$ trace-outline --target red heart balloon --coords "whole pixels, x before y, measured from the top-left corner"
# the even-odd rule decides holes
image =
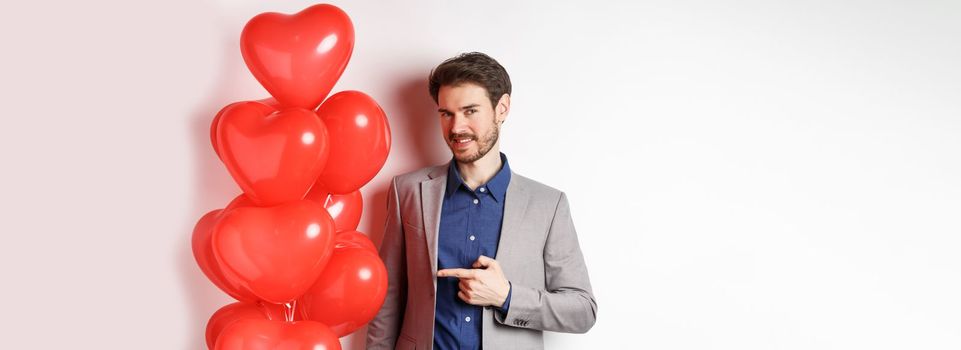
[[[212,229],[221,218],[223,210],[218,209],[209,212],[200,219],[195,226],[192,236],[192,250],[196,261],[201,270],[213,284],[232,297],[238,300],[252,302],[257,300],[257,297],[238,285],[232,284],[225,278],[220,266],[216,259],[212,249],[211,241]]]
[[[326,324],[340,337],[350,334],[370,321],[381,308],[386,294],[388,284],[386,268],[378,255],[365,248],[345,247],[334,248],[334,253],[327,266],[310,290],[302,296],[298,305],[303,308],[305,318]]]
[[[217,129],[219,121],[225,110],[239,104],[251,104],[250,109],[255,107],[265,114],[273,113],[276,109],[276,102],[271,99],[263,99],[265,100],[251,101],[244,101],[232,103],[223,108],[216,114],[211,123],[210,133],[210,137],[214,150],[218,157],[220,157],[220,151],[217,142]],[[273,101],[273,105],[268,101]]]
[[[252,319],[237,320],[222,331],[216,342],[215,350],[340,350],[341,348],[338,337],[324,324],[311,321],[282,322]]]
[[[363,199],[359,189],[348,194],[330,194],[326,189],[316,184],[306,195],[305,199],[313,200],[324,205],[327,211],[334,220],[337,232],[356,230],[359,224],[362,215],[363,207]]]
[[[333,5],[322,4],[309,7],[296,14],[264,13],[257,15],[246,24],[241,35],[241,53],[250,71],[272,96],[284,106],[314,109],[324,100],[345,69],[353,49],[354,41],[354,30],[350,19],[345,12]]]
[[[255,303],[237,302],[222,307],[211,316],[207,324],[205,336],[208,349],[214,349],[216,340],[225,328],[234,322],[243,319],[253,319],[282,321],[286,321],[285,308],[283,305],[264,303],[259,302]]]
[[[305,195],[304,199],[314,201],[324,206],[327,212],[334,220],[336,232],[355,230],[359,224],[363,208],[363,200],[360,191],[355,191],[346,195],[331,195],[325,190],[319,186],[315,186]],[[239,207],[257,206],[245,195],[241,194],[236,197],[228,204],[224,210],[228,210]]]
[[[334,246],[335,249],[344,248],[361,248],[366,249],[375,254],[378,254],[377,248],[368,237],[368,236],[358,231],[352,231],[341,231],[336,234]]]
[[[249,198],[249,197],[244,194],[240,194],[232,200],[227,205],[224,209],[226,211],[237,208],[242,207],[257,207]]]
[[[272,97],[267,97],[269,98],[266,98],[255,101],[256,102],[264,104],[276,110],[283,109],[283,108],[276,99]]]
[[[319,107],[317,113],[327,126],[330,138],[330,156],[326,167],[318,179],[319,184],[334,194],[347,194],[359,189],[376,175],[384,164],[390,149],[391,141],[390,129],[384,111],[370,96],[358,91],[343,91],[332,96]]]
[[[293,108],[268,114],[264,112],[263,103],[247,102],[228,107],[221,115],[217,129],[217,137],[222,160],[234,179],[256,205],[269,206],[302,199],[324,168],[328,157],[328,130],[313,111],[297,108]]]
[[[265,301],[278,304],[292,301],[307,291],[323,270],[332,252],[335,231],[332,219],[319,204],[308,200],[299,200],[272,207],[240,207],[227,211],[213,230],[212,243],[215,256],[223,269],[225,278],[239,285]]]

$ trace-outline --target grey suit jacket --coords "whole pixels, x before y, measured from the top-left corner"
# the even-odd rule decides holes
[[[513,288],[508,314],[502,315],[489,306],[484,309],[482,323],[482,344],[484,349],[543,349],[543,330],[576,333],[586,333],[595,323],[597,308],[583,256],[579,246],[566,197],[563,192],[512,172],[506,196],[502,229],[496,257]],[[377,316],[368,324],[367,349],[432,349],[433,341],[439,225],[443,197],[449,164],[427,168],[395,177],[390,185],[385,233],[379,251],[388,271],[389,285],[385,301]]]

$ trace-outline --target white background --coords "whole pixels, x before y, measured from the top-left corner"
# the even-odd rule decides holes
[[[599,305],[598,322],[587,335],[546,334],[550,349],[961,349],[961,46],[961,3],[954,1],[679,1],[611,2],[337,1],[355,22],[356,46],[350,65],[334,90],[359,89],[375,97],[388,113],[395,140],[391,155],[380,175],[364,189],[366,207],[361,229],[379,241],[389,177],[447,159],[424,80],[430,68],[461,51],[485,51],[506,66],[514,83],[513,108],[501,138],[514,170],[567,192]],[[262,11],[295,12],[313,3],[298,1],[102,1],[4,2],[0,7],[0,98],[4,104],[0,129],[2,218],[0,222],[1,347],[11,349],[201,349],[207,317],[230,300],[204,278],[191,257],[189,236],[195,221],[207,211],[222,207],[239,191],[208,145],[208,125],[215,112],[230,102],[268,97],[244,66],[237,43],[245,21]],[[362,349],[363,337],[343,338],[347,348]]]

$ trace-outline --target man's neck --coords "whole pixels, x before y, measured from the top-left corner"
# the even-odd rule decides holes
[[[466,163],[456,162],[457,168],[465,184],[471,189],[475,189],[482,184],[486,183],[495,176],[502,166],[502,162],[499,150],[499,146],[495,145],[485,156],[472,163]]]

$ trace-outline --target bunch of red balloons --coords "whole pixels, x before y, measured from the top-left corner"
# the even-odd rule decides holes
[[[209,349],[237,350],[288,349],[340,349],[339,337],[346,336],[370,321],[382,306],[387,287],[387,272],[370,239],[356,230],[363,210],[360,189],[379,172],[386,160],[392,140],[385,113],[371,97],[359,91],[345,91],[326,97],[347,66],[354,46],[354,30],[348,15],[336,6],[320,4],[292,15],[265,13],[255,16],[245,25],[241,38],[241,51],[249,70],[274,98],[233,103],[223,108],[213,119],[210,136],[215,151],[243,192],[225,207],[205,214],[194,228],[192,240],[193,253],[202,271],[216,286],[237,300],[214,313],[207,325],[206,339]]]

